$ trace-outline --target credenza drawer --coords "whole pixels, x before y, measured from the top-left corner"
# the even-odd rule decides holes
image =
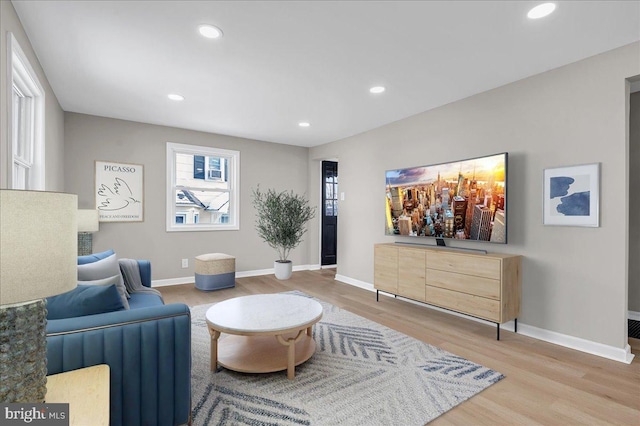
[[[493,299],[500,300],[501,294],[501,288],[500,281],[495,279],[481,277],[462,274],[434,269],[427,269],[426,274],[426,284],[432,286]]]
[[[428,253],[426,263],[427,269],[433,269],[446,271],[469,275],[478,276],[497,280],[501,280],[501,260],[498,258],[487,257],[454,253],[433,251]]]
[[[500,302],[496,300],[467,294],[436,287],[426,286],[426,302],[438,306],[456,311],[494,322],[500,322]]]

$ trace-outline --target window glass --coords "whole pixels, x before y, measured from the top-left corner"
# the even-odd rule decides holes
[[[8,34],[10,52],[12,96],[11,100],[10,123],[10,133],[11,138],[9,159],[12,172],[10,176],[10,189],[23,189],[40,190],[44,189],[44,92],[36,75],[12,33]]]
[[[193,156],[194,166],[193,178],[196,179],[204,179],[205,177],[205,167],[204,169],[205,162],[205,157],[203,156],[195,155],[197,156]]]
[[[167,231],[182,231],[230,229],[238,229],[239,208],[238,203],[239,152],[207,147],[167,143],[168,186],[167,205]]]

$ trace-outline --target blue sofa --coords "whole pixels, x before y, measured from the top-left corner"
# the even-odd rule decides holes
[[[110,424],[130,426],[143,425],[177,425],[189,423],[191,411],[190,377],[191,371],[191,345],[190,310],[185,304],[172,304],[164,305],[160,297],[152,294],[138,294],[134,293],[129,300],[130,309],[77,317],[49,320],[47,326],[47,344],[48,374],[54,374],[100,364],[107,364],[110,368]],[[139,260],[138,264],[143,285],[151,288],[151,267],[149,261]],[[79,264],[95,261],[114,253],[110,251],[98,254],[78,257]]]

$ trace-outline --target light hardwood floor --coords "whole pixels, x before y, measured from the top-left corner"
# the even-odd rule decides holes
[[[380,302],[376,302],[374,293],[335,281],[335,269],[295,272],[290,280],[280,282],[272,275],[237,279],[235,288],[203,293],[188,284],[160,288],[166,303],[182,302],[190,306],[216,302],[243,295],[299,290],[381,324],[503,373],[506,378],[433,421],[432,425],[640,425],[640,353],[634,344],[635,359],[630,365],[587,354],[506,331],[501,331],[501,341],[495,341],[495,327],[389,297],[380,297]]]

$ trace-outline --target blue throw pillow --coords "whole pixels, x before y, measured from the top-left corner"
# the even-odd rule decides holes
[[[78,285],[74,290],[55,296],[47,298],[47,319],[50,320],[84,316],[122,310],[125,309],[118,291],[115,285],[102,286],[82,285]]]

